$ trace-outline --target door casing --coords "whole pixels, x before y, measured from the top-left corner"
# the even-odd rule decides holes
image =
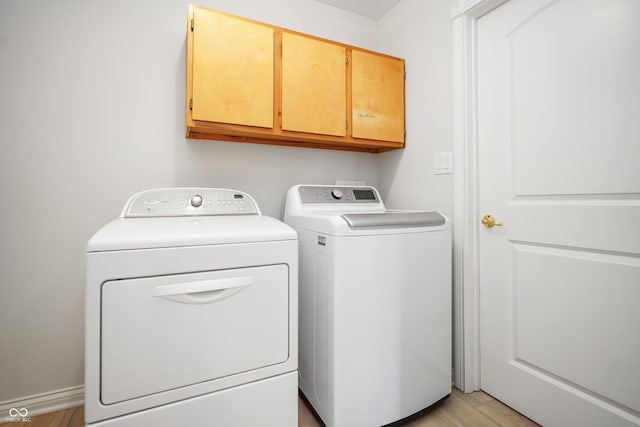
[[[508,0],[461,0],[452,10],[453,51],[454,161],[453,268],[453,377],[455,386],[465,392],[469,393],[480,389],[480,385],[479,280],[479,256],[478,163],[478,103],[477,98],[478,76],[476,63],[477,53],[477,22],[479,18],[503,4]]]

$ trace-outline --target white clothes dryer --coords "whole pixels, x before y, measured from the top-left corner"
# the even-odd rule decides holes
[[[437,212],[387,210],[375,188],[366,186],[350,187],[298,185],[291,188],[287,195],[284,221],[298,232],[300,269],[299,286],[299,388],[327,427],[372,427],[404,422],[451,394],[451,230],[449,220]]]
[[[106,225],[91,238],[87,247],[85,379],[85,423],[91,426],[286,426],[297,427],[297,265],[297,240],[295,231],[278,220],[262,215],[254,199],[248,194],[235,190],[207,188],[169,188],[145,191],[134,195],[127,203],[119,218]]]

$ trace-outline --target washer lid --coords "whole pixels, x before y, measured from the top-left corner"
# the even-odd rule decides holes
[[[355,236],[433,232],[450,229],[450,221],[443,215],[437,212],[429,211],[387,210],[383,212],[307,212],[296,215],[285,216],[285,223],[296,229],[302,229],[323,234],[335,236]]]
[[[282,240],[296,240],[297,236],[294,230],[276,219],[263,215],[232,215],[225,216],[167,217],[139,218],[119,218],[107,224],[90,239],[87,246],[87,252],[93,252],[192,246],[277,241]]]
[[[437,212],[423,211],[409,212],[387,211],[382,213],[352,213],[342,214],[341,216],[348,224],[351,228],[370,227],[383,227],[387,226],[402,227],[413,227],[417,226],[422,227],[443,226],[446,222],[446,218]]]

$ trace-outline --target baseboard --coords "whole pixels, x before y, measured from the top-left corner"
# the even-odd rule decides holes
[[[9,411],[13,408],[24,413],[23,408],[27,409],[29,417],[70,408],[83,405],[84,401],[84,386],[76,386],[67,388],[43,393],[2,402],[0,402],[0,423],[7,421],[11,418]]]

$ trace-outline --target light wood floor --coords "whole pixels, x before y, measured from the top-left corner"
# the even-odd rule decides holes
[[[32,417],[30,422],[12,422],[0,424],[1,427],[13,427],[17,426],[34,427],[84,427],[84,406],[77,407],[68,409]]]
[[[422,416],[404,425],[403,427],[528,427],[539,426],[537,424],[482,391],[466,394],[453,387],[451,396],[446,400],[430,410]],[[298,422],[299,427],[322,427],[300,398]]]
[[[407,427],[526,427],[538,425],[485,393],[481,391],[469,394],[465,394],[454,388],[451,397],[421,417],[405,425]],[[84,407],[78,407],[33,417],[29,423],[10,423],[0,424],[0,427],[82,427],[84,418]],[[299,409],[298,422],[299,427],[322,427],[302,400],[298,400]]]

